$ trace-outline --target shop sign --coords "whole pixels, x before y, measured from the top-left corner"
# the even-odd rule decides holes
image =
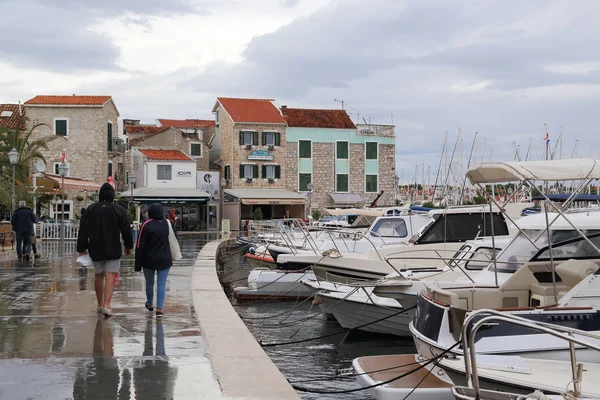
[[[192,175],[192,172],[190,171],[177,171],[177,175],[180,176],[184,177],[188,177]]]
[[[219,198],[219,194],[220,176],[219,172],[207,171],[197,171],[196,180],[196,187],[201,190],[209,194],[213,198]]]
[[[248,156],[248,160],[268,161],[272,161],[274,158],[274,156],[270,154],[267,150],[253,150]]]

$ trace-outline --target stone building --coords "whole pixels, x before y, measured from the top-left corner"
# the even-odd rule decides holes
[[[40,124],[33,132],[32,139],[53,138],[47,143],[48,150],[43,151],[46,167],[43,175],[38,184],[45,187],[40,191],[51,191],[55,196],[49,211],[49,218],[55,218],[63,213],[67,219],[77,218],[81,208],[90,202],[102,183],[112,176],[117,186],[124,181],[124,166],[125,144],[118,136],[118,123],[119,113],[111,96],[63,95],[39,95],[25,102],[24,107],[28,121],[27,129]],[[58,167],[64,160],[68,167],[64,188],[67,197],[63,211],[60,199],[60,187],[62,181],[58,173]]]
[[[176,120],[158,119],[156,125],[146,125],[140,124],[138,120],[124,120],[124,133],[129,147],[138,149],[145,148],[168,149],[178,150],[188,154],[193,157],[196,162],[196,171],[209,171],[209,158],[208,147],[206,143],[206,138],[210,139],[214,133],[214,121],[210,120]],[[128,154],[127,163],[128,169],[131,169],[131,160]]]
[[[66,162],[69,168],[67,175],[100,183],[105,182],[109,176],[113,176],[117,181],[123,179],[123,157],[125,150],[124,142],[117,138],[117,126],[119,114],[111,96],[51,96],[41,95],[26,101],[25,105],[30,127],[40,124],[44,124],[36,129],[32,136],[33,140],[52,135],[55,139],[48,142],[48,149],[44,155],[48,163],[47,171],[57,174],[63,152],[66,155]]]
[[[251,219],[256,209],[260,208],[265,219],[282,218],[287,215],[294,217],[303,217],[305,200],[303,195],[286,190],[286,122],[281,113],[273,103],[273,100],[263,99],[243,99],[218,97],[213,110],[215,117],[215,142],[221,146],[221,156],[216,162],[222,169],[226,184],[224,188],[224,217],[231,220],[231,229],[238,230],[240,220]]]
[[[356,127],[344,110],[301,109],[282,106],[281,111],[287,122],[286,139],[286,189],[310,194],[309,206],[312,210],[333,207],[353,207],[370,206],[374,200],[378,206],[393,205],[394,198],[395,152],[395,135],[393,126],[372,125]],[[314,187],[309,191],[309,182]]]

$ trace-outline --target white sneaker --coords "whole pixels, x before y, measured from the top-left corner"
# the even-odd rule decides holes
[[[114,312],[113,312],[112,308],[102,308],[102,314],[107,318],[112,317],[114,316]]]

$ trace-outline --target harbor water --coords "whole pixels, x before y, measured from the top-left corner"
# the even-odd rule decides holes
[[[277,302],[260,300],[238,303],[230,296],[233,287],[246,285],[246,280],[251,267],[244,258],[242,249],[231,247],[223,251],[219,271],[222,283],[231,298],[236,310],[259,342],[267,345],[281,343],[281,345],[264,347],[265,351],[298,392],[303,399],[365,399],[371,398],[366,391],[332,394],[312,393],[308,391],[319,391],[325,392],[350,390],[360,388],[354,377],[340,377],[339,373],[350,368],[353,359],[360,356],[393,354],[397,353],[412,354],[416,352],[412,339],[356,331],[350,332],[341,328],[335,320],[328,320],[320,311],[311,301],[291,301]],[[339,332],[343,333],[314,340],[303,342],[304,339],[325,336]],[[296,341],[300,343],[282,344]],[[297,388],[310,390],[302,391]]]

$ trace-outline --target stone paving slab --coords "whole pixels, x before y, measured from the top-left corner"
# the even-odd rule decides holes
[[[206,342],[200,331],[192,302],[191,279],[195,259],[205,240],[187,236],[183,239],[182,250],[185,260],[178,261],[169,276],[163,321],[158,320],[143,307],[145,301],[143,275],[133,271],[132,258],[123,261],[120,279],[113,298],[114,318],[106,319],[97,316],[93,270],[77,267],[74,262],[75,256],[71,250],[65,257],[56,256],[55,245],[40,244],[40,252],[45,256],[40,260],[18,263],[15,259],[0,260],[0,398],[15,399],[215,399],[223,398],[220,386],[215,377]]]

